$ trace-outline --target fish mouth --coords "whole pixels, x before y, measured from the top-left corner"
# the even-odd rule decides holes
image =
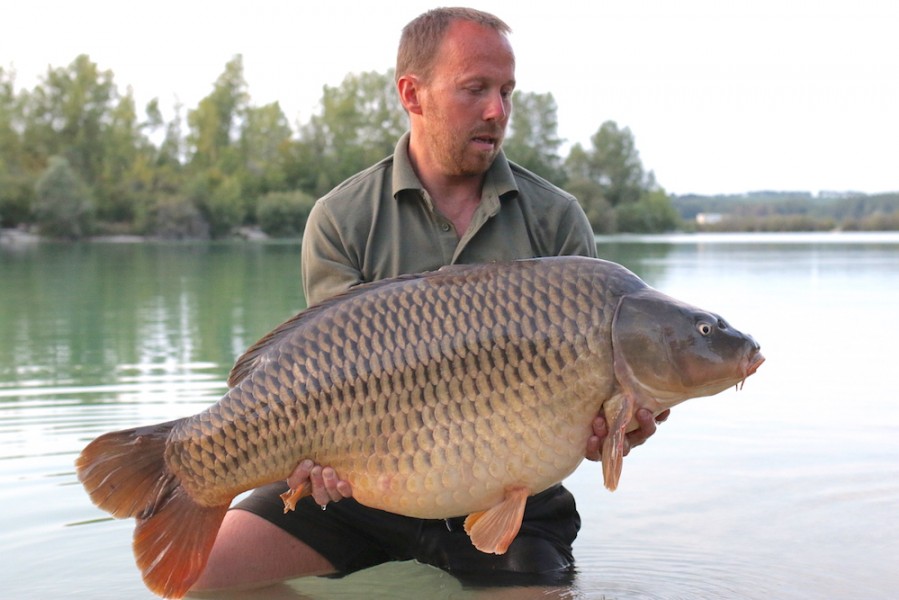
[[[742,390],[744,384],[746,379],[757,371],[757,370],[766,359],[760,352],[756,351],[755,353],[748,357],[744,362],[742,370],[742,378],[737,385],[737,390]]]

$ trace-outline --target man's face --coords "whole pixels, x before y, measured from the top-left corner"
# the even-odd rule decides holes
[[[486,172],[500,151],[512,106],[511,97],[515,86],[514,55],[507,38],[492,29],[468,22],[456,22],[450,28],[441,46],[430,80],[421,89],[423,137],[432,157],[436,159],[445,175],[454,176],[480,175]]]

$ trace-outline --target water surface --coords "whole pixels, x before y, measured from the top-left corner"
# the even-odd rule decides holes
[[[760,341],[768,360],[743,388],[681,405],[651,441],[626,459],[620,487],[613,495],[602,488],[600,465],[586,463],[566,482],[576,495],[584,524],[575,548],[579,576],[571,587],[548,590],[463,590],[451,576],[413,563],[387,565],[340,580],[304,579],[279,588],[231,596],[245,598],[623,598],[894,598],[899,584],[899,409],[893,389],[899,327],[899,235],[731,235],[599,238],[600,255],[625,264],[654,286],[677,297],[715,311]],[[252,342],[302,307],[298,244],[39,244],[0,247],[0,508],[0,587],[7,598],[153,598],[141,582],[130,551],[133,522],[113,520],[91,504],[74,475],[73,462],[80,448],[103,431],[184,417],[219,399],[233,359]]]

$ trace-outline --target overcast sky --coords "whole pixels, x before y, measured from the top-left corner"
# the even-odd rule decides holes
[[[871,193],[899,190],[899,3],[894,0],[605,0],[518,2],[484,0],[469,5],[496,13],[512,27],[519,90],[553,94],[558,104],[559,134],[569,142],[586,144],[604,120],[631,128],[645,168],[653,170],[659,183],[670,193],[737,193],[756,190],[857,190]],[[187,110],[197,106],[234,54],[243,54],[245,76],[254,106],[279,101],[291,123],[304,122],[317,108],[323,85],[338,85],[348,73],[392,68],[400,30],[410,19],[440,3],[412,0],[377,3],[366,0],[250,0],[129,2],[120,0],[3,0],[0,22],[0,66],[17,71],[17,88],[32,89],[49,67],[67,67],[78,54],[87,54],[102,69],[111,69],[121,92],[131,86],[141,108],[155,96],[168,108],[179,100]]]

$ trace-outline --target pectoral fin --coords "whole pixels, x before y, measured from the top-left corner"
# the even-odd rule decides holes
[[[304,497],[311,494],[311,484],[308,482],[304,482],[295,489],[290,489],[282,494],[280,496],[284,504],[284,513],[295,510],[297,502]]]
[[[623,393],[614,395],[602,405],[610,433],[603,442],[602,457],[604,484],[607,489],[614,491],[617,487],[623,467],[624,445],[627,426],[633,416],[636,402],[628,395]]]
[[[486,553],[501,554],[505,553],[519,531],[523,517],[526,501],[530,493],[529,489],[522,487],[514,487],[506,490],[505,496],[501,502],[485,511],[470,514],[466,519],[464,525],[465,530],[469,535],[474,546],[479,550]]]

